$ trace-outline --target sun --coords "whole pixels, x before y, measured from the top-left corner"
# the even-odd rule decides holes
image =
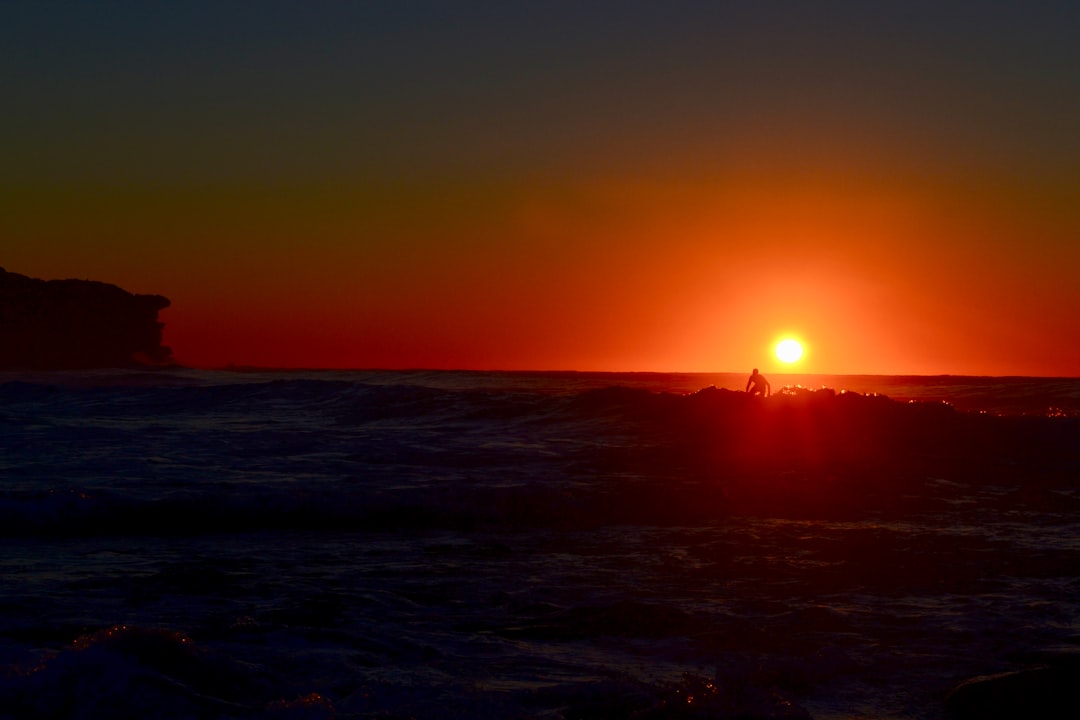
[[[802,345],[796,340],[790,338],[782,340],[776,345],[775,352],[778,359],[783,362],[789,364],[794,363],[802,357],[803,353]]]

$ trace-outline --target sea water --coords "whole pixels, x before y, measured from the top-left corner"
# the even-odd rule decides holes
[[[355,718],[941,718],[951,689],[972,676],[1019,670],[1071,652],[1080,637],[1080,381],[1067,379],[922,377],[772,377],[774,397],[750,398],[742,375],[429,372],[214,372],[181,370],[0,374],[0,717]]]

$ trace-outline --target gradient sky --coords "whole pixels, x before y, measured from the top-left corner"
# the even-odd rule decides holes
[[[797,372],[1080,376],[1080,7],[1074,2],[363,2],[0,2],[0,267],[37,278],[93,278],[170,298],[165,338],[183,364],[339,367],[708,371],[780,370],[770,348],[783,333],[801,338],[808,351]]]

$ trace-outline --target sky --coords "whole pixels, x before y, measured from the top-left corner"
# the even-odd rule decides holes
[[[164,338],[183,365],[223,366],[739,372],[1080,376],[1080,4],[1073,2],[768,2],[411,2],[65,2],[0,0],[0,267],[34,277],[94,279],[169,298]],[[771,349],[782,336],[800,339],[806,352],[796,365],[781,364]]]

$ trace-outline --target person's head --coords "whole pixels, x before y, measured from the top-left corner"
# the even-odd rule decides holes
[[[752,371],[752,375],[758,375],[759,373],[758,369],[756,368],[755,367]]]

